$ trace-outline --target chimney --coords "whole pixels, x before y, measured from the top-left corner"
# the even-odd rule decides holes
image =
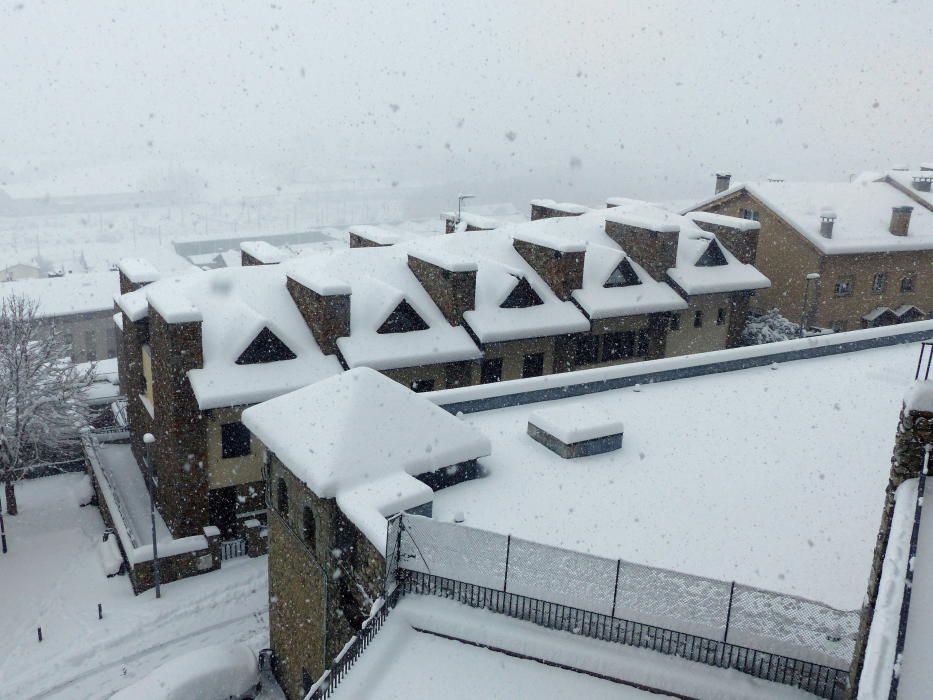
[[[283,250],[265,241],[244,241],[240,243],[241,257],[241,266],[245,267],[262,265],[277,264],[282,262],[287,256]]]
[[[731,181],[731,174],[727,173],[716,173],[716,180],[715,193],[718,194],[728,189],[729,189]]]
[[[547,218],[567,217],[578,216],[586,212],[586,207],[571,203],[559,203],[549,199],[536,199],[531,201],[531,221]]]
[[[665,281],[668,269],[675,267],[680,230],[679,225],[654,222],[621,215],[613,219],[611,214],[606,218],[605,233],[623,248],[626,254],[642,267],[657,281]]]
[[[929,176],[923,176],[915,175],[912,179],[913,186],[917,191],[926,192],[931,192],[931,183],[933,183],[933,175]]]
[[[160,275],[156,268],[147,260],[140,258],[125,258],[120,260],[117,266],[119,273],[120,294],[126,294],[135,291],[159,279]]]
[[[556,241],[536,237],[532,234],[526,234],[521,238],[517,237],[513,238],[513,248],[545,282],[560,300],[570,301],[573,291],[582,288],[584,263],[586,247],[583,243]]]
[[[454,326],[462,326],[464,313],[475,308],[475,299],[477,266],[475,262],[451,256],[435,255],[423,251],[408,253],[408,267],[431,297],[444,316],[448,323]]]
[[[343,282],[316,274],[305,274],[300,270],[292,270],[287,274],[286,287],[313,336],[324,354],[335,354],[337,350],[337,338],[350,336],[351,288]]]
[[[892,208],[892,215],[889,229],[891,234],[897,236],[907,236],[908,233],[911,215],[913,208],[912,206],[901,206]]]
[[[692,212],[687,215],[697,227],[706,232],[714,234],[720,243],[726,248],[742,263],[754,265],[756,260],[760,229],[760,222],[708,212]]]
[[[835,211],[830,208],[824,208],[820,214],[821,223],[820,230],[820,235],[825,238],[831,239],[833,234],[834,223],[837,217]]]

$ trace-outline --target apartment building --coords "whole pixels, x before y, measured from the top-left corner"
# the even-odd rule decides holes
[[[759,292],[752,305],[759,312],[777,307],[785,317],[808,326],[840,331],[926,319],[933,308],[933,206],[933,170],[902,170],[879,174],[864,174],[846,182],[789,182],[774,180],[730,186],[729,175],[719,175],[716,196],[697,205],[689,215],[697,220],[699,212],[729,215],[761,224],[756,265],[772,282],[771,288]]]

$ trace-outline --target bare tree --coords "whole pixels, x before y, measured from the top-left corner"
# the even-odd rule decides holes
[[[44,325],[37,316],[38,302],[25,297],[14,295],[4,299],[0,305],[0,477],[4,482],[8,514],[13,515],[17,513],[14,483],[18,469],[45,454],[55,454],[75,445],[80,439],[79,430],[87,424],[88,410],[83,394],[93,381],[94,369],[80,370],[70,360],[71,349],[60,334]]]

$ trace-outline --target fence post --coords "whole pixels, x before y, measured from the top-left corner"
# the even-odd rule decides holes
[[[510,533],[507,537],[507,548],[505,566],[505,571],[503,587],[503,592],[507,592],[507,585],[509,564],[510,554],[510,550],[511,536]]]
[[[733,580],[731,583],[728,607],[723,642],[726,643],[727,641],[731,618],[731,613],[732,609],[734,592],[735,587],[735,583]]]
[[[618,559],[615,579],[615,583],[613,593],[613,597],[611,617],[615,618],[616,605],[617,601],[618,586],[620,574],[621,563],[621,559]]]

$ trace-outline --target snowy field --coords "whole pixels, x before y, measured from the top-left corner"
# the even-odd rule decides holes
[[[841,609],[859,609],[865,590],[886,486],[901,397],[913,377],[919,345],[908,345],[869,351],[611,391],[590,396],[466,415],[463,419],[481,429],[493,441],[493,456],[481,460],[491,473],[487,477],[443,490],[435,494],[434,518],[448,521],[461,510],[468,525],[581,551],[804,596]],[[549,407],[573,405],[589,414],[612,415],[626,424],[621,451],[565,461],[526,435],[529,413]]]
[[[583,638],[442,599],[411,594],[403,598],[386,619],[385,625],[339,686],[335,699],[377,697],[381,700],[471,700],[478,697],[499,700],[536,700],[560,697],[599,700],[636,700],[669,697],[589,675],[560,669],[536,661],[514,657],[473,644],[500,649],[653,688],[706,700],[757,700],[812,697],[800,691],[751,678],[736,671],[714,668],[645,650]],[[466,640],[472,645],[437,636],[439,634]]]
[[[221,571],[163,586],[161,600],[155,600],[153,590],[134,597],[128,577],[105,578],[96,550],[105,526],[94,506],[79,508],[77,498],[83,474],[70,474],[20,482],[17,487],[21,515],[5,518],[9,553],[0,557],[0,598],[4,607],[0,651],[0,700],[102,700],[172,658],[212,643],[244,642],[256,651],[268,646],[268,634],[266,557],[254,559],[245,558],[227,563]],[[97,603],[103,604],[104,620],[98,620]],[[42,626],[44,642],[38,643],[36,627]]]

